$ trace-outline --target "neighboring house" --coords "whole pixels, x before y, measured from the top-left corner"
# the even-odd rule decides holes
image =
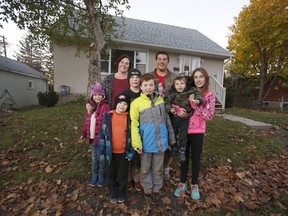
[[[263,99],[262,104],[263,107],[274,108],[275,110],[275,108],[279,109],[279,107],[282,111],[288,109],[288,86],[284,87],[283,84],[284,81],[280,78],[277,78],[271,86],[272,79],[265,83],[264,90],[264,96],[268,92],[267,96]],[[254,98],[257,100],[259,93],[260,88],[256,88],[253,93]]]
[[[5,107],[16,108],[33,105],[38,105],[37,93],[40,91],[43,92],[47,92],[48,86],[48,78],[39,72],[24,64],[20,62],[1,56],[0,57],[0,108],[2,111]]]
[[[138,67],[143,74],[154,70],[156,66],[155,59],[155,55],[158,51],[163,50],[168,52],[170,56],[169,70],[180,74],[184,73],[189,76],[196,67],[202,66],[207,69],[211,78],[211,87],[215,94],[221,106],[224,110],[225,104],[226,90],[223,86],[224,76],[224,61],[232,57],[230,53],[207,37],[196,30],[175,26],[134,19],[126,18],[124,26],[118,30],[124,35],[113,42],[118,46],[109,47],[106,51],[106,55],[102,55],[102,61],[101,70],[102,79],[107,75],[115,72],[115,63],[118,56],[123,53],[127,54],[133,59],[134,67]],[[75,95],[80,94],[86,95],[88,80],[88,66],[89,62],[85,54],[81,54],[79,58],[75,56],[76,51],[76,47],[64,47],[54,44],[54,90],[59,93],[66,90],[64,86],[69,87],[70,93]]]

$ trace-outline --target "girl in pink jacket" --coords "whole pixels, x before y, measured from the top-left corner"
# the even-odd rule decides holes
[[[189,158],[191,158],[192,164],[192,170],[191,193],[191,199],[199,199],[200,197],[198,182],[200,170],[200,162],[204,137],[206,130],[206,120],[210,120],[214,117],[215,107],[215,97],[209,88],[209,76],[207,72],[204,68],[200,67],[194,70],[192,74],[197,90],[203,94],[204,100],[203,104],[200,106],[195,106],[194,102],[194,98],[192,95],[189,99],[191,103],[192,108],[195,110],[193,115],[190,118],[188,130],[188,141],[186,151],[186,161],[181,163],[181,177],[180,182],[177,188],[174,193],[175,196],[180,197],[182,192],[187,191],[187,178],[189,167]]]

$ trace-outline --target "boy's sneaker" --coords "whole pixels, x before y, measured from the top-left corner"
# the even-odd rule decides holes
[[[135,183],[134,187],[135,185],[135,190],[139,192],[142,190],[142,186],[140,182],[141,181],[135,182]]]
[[[176,197],[180,197],[182,192],[185,192],[187,189],[187,184],[185,183],[179,183],[178,187],[177,188],[174,193],[174,194]]]
[[[119,194],[118,199],[118,203],[122,203],[125,202],[125,195],[121,194],[123,195]]]
[[[110,197],[110,203],[115,204],[117,203],[117,198],[113,197]]]
[[[195,185],[191,185],[191,198],[195,200],[196,200],[200,199],[200,195],[198,186],[196,183]]]
[[[105,176],[101,175],[100,174],[98,181],[98,187],[102,187],[105,183]]]
[[[144,193],[144,197],[146,201],[150,202],[152,199],[152,198],[151,194]]]
[[[168,168],[164,168],[164,180],[166,181],[170,180],[170,171],[169,166]]]
[[[153,197],[152,198],[154,202],[159,202],[160,198],[160,193],[158,192],[153,192]]]
[[[170,155],[171,157],[175,155],[176,154],[178,154],[176,153],[180,150],[179,149],[176,145],[176,144],[172,146],[171,145],[171,150]]]
[[[90,185],[91,186],[93,187],[97,185],[98,180],[98,176],[97,175],[93,175],[91,178]]]
[[[185,162],[186,160],[186,148],[182,148],[179,150],[179,154],[180,160],[181,162]]]
[[[132,185],[132,181],[127,181],[126,188],[128,190],[132,190],[133,189]]]

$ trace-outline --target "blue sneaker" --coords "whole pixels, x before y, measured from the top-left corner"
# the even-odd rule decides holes
[[[98,187],[102,187],[105,183],[105,176],[101,175],[99,177],[98,183]]]
[[[182,192],[185,192],[187,189],[187,184],[185,183],[179,183],[178,187],[177,188],[174,193],[174,194],[176,197],[180,197]]]
[[[93,175],[91,178],[90,185],[91,186],[93,187],[97,185],[98,180],[98,176],[97,175]]]
[[[196,200],[200,199],[200,195],[198,186],[196,183],[195,185],[191,185],[191,198],[195,200]]]

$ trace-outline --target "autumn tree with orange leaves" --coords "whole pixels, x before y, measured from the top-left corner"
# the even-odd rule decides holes
[[[228,49],[234,56],[229,67],[230,74],[239,74],[249,79],[256,79],[260,89],[257,101],[259,106],[268,94],[268,92],[264,92],[264,85],[270,79],[271,83],[281,78],[282,82],[282,85],[287,85],[288,81],[288,15],[288,2],[285,0],[251,0],[249,5],[244,7],[237,18],[235,18],[235,24],[230,27],[232,33],[229,37],[228,45]]]

